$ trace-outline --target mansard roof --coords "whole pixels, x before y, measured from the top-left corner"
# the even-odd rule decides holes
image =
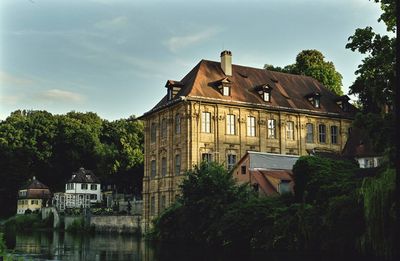
[[[311,77],[300,75],[296,75],[237,65],[232,64],[232,76],[226,76],[221,68],[221,63],[207,60],[201,60],[179,83],[182,87],[174,98],[169,101],[167,95],[154,107],[149,111],[145,113],[142,117],[146,117],[154,112],[174,104],[183,100],[202,100],[212,102],[222,103],[274,110],[284,110],[323,115],[329,114],[335,117],[353,119],[357,110],[354,106],[350,105],[348,111],[343,111],[336,102],[340,97],[329,90],[316,80]],[[255,89],[255,87],[268,85],[272,89],[271,98],[271,102],[265,102]],[[230,83],[231,89],[230,96],[223,96],[215,85],[222,79],[227,79]],[[304,96],[311,93],[320,93],[320,108],[315,108]]]

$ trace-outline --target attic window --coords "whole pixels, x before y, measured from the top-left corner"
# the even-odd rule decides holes
[[[183,83],[179,81],[169,80],[168,80],[165,86],[167,89],[167,96],[168,100],[172,100],[174,98],[184,85]]]
[[[223,96],[231,96],[231,81],[227,78],[223,78],[222,80],[218,81],[217,80],[217,85],[220,92]]]
[[[343,110],[341,111],[347,112],[349,109],[349,103],[347,102],[351,99],[346,95],[344,95],[340,97],[336,100],[337,105]]]
[[[314,108],[319,108],[321,107],[320,103],[320,99],[321,95],[319,92],[316,92],[306,95],[307,100],[312,104]]]
[[[226,96],[230,96],[230,87],[228,86],[223,86],[223,95]]]
[[[264,85],[258,86],[255,87],[255,90],[265,102],[271,102],[271,95],[272,87],[269,86],[271,85],[265,84]]]

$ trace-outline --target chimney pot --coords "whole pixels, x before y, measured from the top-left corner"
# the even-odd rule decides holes
[[[231,51],[225,50],[221,52],[221,68],[224,72],[226,76],[232,76],[232,55]]]

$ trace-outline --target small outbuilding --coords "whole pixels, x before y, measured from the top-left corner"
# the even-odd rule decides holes
[[[235,168],[233,170],[233,176],[238,183],[241,184],[248,182],[260,195],[265,196],[279,195],[286,193],[293,193],[294,181],[292,170],[293,166],[300,156],[290,155],[286,155],[262,152],[248,151],[239,161]]]
[[[51,197],[51,193],[48,187],[42,183],[34,177],[27,182],[18,192],[17,210],[17,214],[24,214],[28,211],[34,211],[39,210],[43,207],[47,206],[50,202]]]

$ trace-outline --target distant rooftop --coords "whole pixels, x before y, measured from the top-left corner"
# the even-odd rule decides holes
[[[69,183],[100,183],[100,182],[99,178],[95,176],[93,172],[91,170],[87,170],[82,167],[77,170],[79,171],[74,172],[72,177],[69,181]]]

